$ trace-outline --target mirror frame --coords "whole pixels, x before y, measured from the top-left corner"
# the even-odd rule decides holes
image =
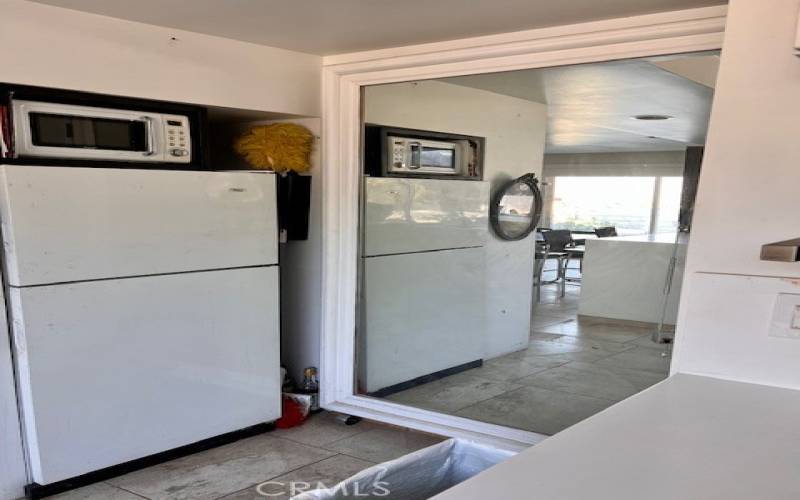
[[[504,448],[520,450],[545,439],[544,435],[422,409],[357,394],[355,388],[356,319],[360,313],[357,301],[359,248],[359,201],[363,155],[361,150],[362,120],[362,88],[369,85],[465,75],[717,50],[722,48],[727,6],[714,6],[538,29],[473,38],[323,57],[322,71],[323,115],[322,224],[320,354],[320,397],[322,407],[329,410],[441,435],[470,439]]]
[[[495,193],[491,200],[490,213],[490,223],[496,235],[503,240],[512,241],[517,241],[526,238],[538,225],[542,216],[543,202],[542,195],[537,183],[539,182],[534,173],[529,173],[509,181],[500,187]],[[503,198],[510,188],[520,183],[528,185],[534,195],[534,199],[532,208],[533,214],[531,218],[531,222],[525,231],[515,236],[510,236],[503,231],[499,219],[499,209]]]

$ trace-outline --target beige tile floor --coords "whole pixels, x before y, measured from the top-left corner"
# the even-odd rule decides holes
[[[446,438],[365,421],[349,427],[337,420],[335,414],[324,412],[314,416],[301,426],[290,429],[281,429],[161,464],[102,482],[51,497],[58,500],[205,500],[251,500],[268,498],[282,500],[290,498],[292,484],[302,490],[307,482],[311,490],[319,484],[329,487],[376,463],[390,460],[436,443]]]
[[[414,406],[550,435],[560,431],[664,379],[668,374],[671,351],[668,346],[653,343],[650,339],[653,326],[601,319],[579,318],[577,314],[579,287],[569,285],[565,297],[559,297],[555,287],[543,287],[542,301],[534,306],[530,341],[528,349],[485,361],[483,366],[391,395],[388,399]]]

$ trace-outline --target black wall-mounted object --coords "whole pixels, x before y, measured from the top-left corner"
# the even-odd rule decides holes
[[[0,106],[6,106],[10,113],[10,100],[15,99],[57,103],[64,104],[110,108],[137,111],[184,115],[188,117],[192,142],[191,163],[179,164],[163,162],[133,162],[104,160],[45,158],[34,157],[2,158],[4,164],[15,164],[45,166],[65,166],[174,170],[211,170],[208,151],[208,136],[207,109],[201,106],[162,101],[124,97],[77,91],[4,83],[0,83]]]
[[[704,150],[704,146],[691,146],[686,148],[683,176],[683,183],[679,215],[679,227],[689,230],[691,226],[696,197]]]
[[[308,240],[308,235],[311,189],[312,176],[300,176],[294,172],[286,175],[277,174],[278,208],[279,230],[285,234],[288,241],[297,240]]]
[[[537,226],[541,218],[543,207],[543,198],[538,186],[539,182],[534,173],[529,173],[507,182],[496,191],[492,198],[490,208],[490,223],[496,235],[503,240],[516,241],[526,238]],[[513,203],[526,198],[530,200],[515,207]]]

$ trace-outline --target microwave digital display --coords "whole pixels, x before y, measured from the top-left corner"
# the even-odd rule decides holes
[[[29,115],[32,144],[36,146],[97,149],[108,150],[142,152],[148,150],[146,124],[142,121],[44,113],[32,111]]]

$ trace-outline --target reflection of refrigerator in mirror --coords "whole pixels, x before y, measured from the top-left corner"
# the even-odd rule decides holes
[[[661,315],[656,329],[651,339],[657,343],[671,342],[674,333],[670,329],[674,327],[675,322],[670,323],[670,319],[676,319],[679,305],[681,284],[684,273],[686,254],[690,235],[691,225],[704,149],[702,146],[692,146],[687,148],[685,161],[678,226],[671,259],[667,269],[664,286],[664,294]]]
[[[396,178],[366,178],[363,234],[361,313],[357,358],[359,365],[359,391],[378,396],[386,396],[420,382],[480,365],[484,352],[486,267],[484,246],[488,232],[489,185],[485,181]]]

